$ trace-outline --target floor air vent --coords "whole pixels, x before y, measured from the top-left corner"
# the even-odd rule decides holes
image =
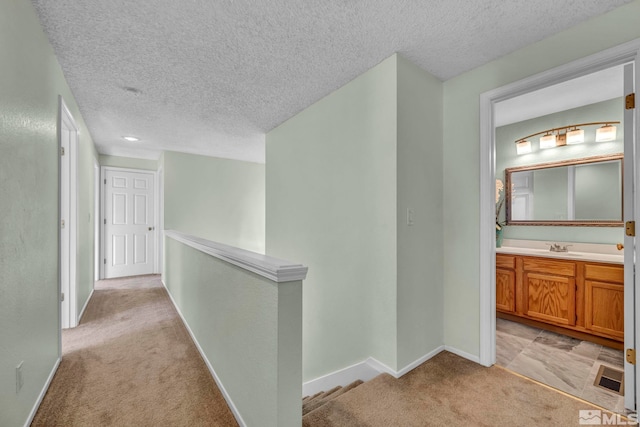
[[[624,395],[624,372],[616,369],[601,365],[595,380],[594,385],[604,389],[615,393],[620,395]]]

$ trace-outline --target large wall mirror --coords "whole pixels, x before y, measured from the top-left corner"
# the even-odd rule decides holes
[[[505,169],[506,190],[506,215],[507,225],[608,226],[623,226],[622,206],[623,164],[623,154],[610,155],[518,167]]]

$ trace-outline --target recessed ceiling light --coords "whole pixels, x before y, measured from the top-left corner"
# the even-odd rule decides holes
[[[126,140],[127,141],[132,142],[136,142],[140,140],[139,138],[131,136],[123,136],[122,138]]]

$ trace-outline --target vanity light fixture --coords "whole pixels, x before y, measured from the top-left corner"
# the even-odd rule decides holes
[[[595,142],[604,142],[616,140],[616,128],[615,124],[620,124],[620,121],[610,121],[608,122],[594,122],[569,125],[545,130],[526,136],[515,141],[516,145],[516,151],[518,155],[532,152],[532,144],[529,139],[542,134],[539,140],[539,149],[545,149],[554,148],[566,145],[573,145],[585,142],[585,132],[582,128],[588,126],[602,126],[596,130]]]
[[[596,142],[606,142],[615,140],[616,138],[617,129],[616,126],[610,125],[608,123],[602,127],[596,130]]]
[[[528,154],[526,153],[531,153],[532,150],[531,141],[527,140],[516,141],[516,147],[517,155]]]
[[[544,149],[555,148],[557,144],[556,143],[556,134],[552,134],[548,134],[541,137],[539,142],[540,144],[540,149]]]
[[[122,138],[129,142],[135,142],[140,141],[140,139],[136,137],[130,136],[123,136]]]
[[[566,143],[569,145],[577,144],[585,142],[584,141],[584,130],[575,128],[577,129],[575,129],[570,131],[567,131],[566,136]]]

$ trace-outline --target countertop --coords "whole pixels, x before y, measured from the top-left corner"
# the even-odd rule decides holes
[[[581,261],[586,261],[606,263],[623,264],[624,262],[624,255],[618,255],[606,254],[583,252],[571,251],[563,253],[556,252],[552,252],[548,250],[514,247],[504,247],[496,248],[496,253],[529,256],[536,256],[541,257],[563,259]]]

